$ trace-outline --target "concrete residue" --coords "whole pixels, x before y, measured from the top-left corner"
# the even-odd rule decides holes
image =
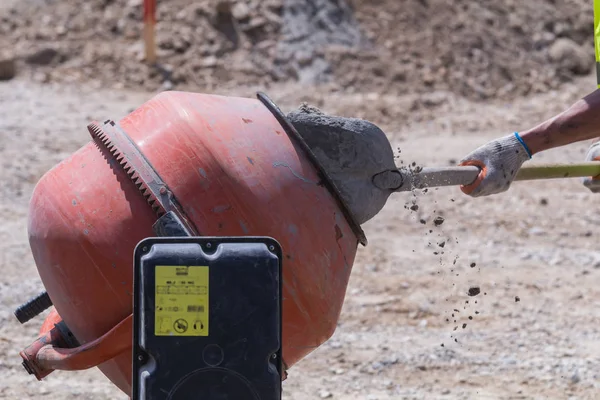
[[[433,221],[435,226],[439,226],[443,224],[445,220],[443,217],[439,216],[437,216]]]
[[[384,132],[375,125],[366,120],[326,115],[317,108],[304,104],[296,110],[290,113],[287,117],[305,141],[336,185],[357,221],[362,224],[375,216],[383,208],[392,190],[382,190],[372,184],[373,176],[383,171],[396,169],[392,148]]]

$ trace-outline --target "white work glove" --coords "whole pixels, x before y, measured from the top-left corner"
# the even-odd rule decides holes
[[[480,173],[476,180],[471,184],[466,186],[461,186],[461,190],[466,194],[473,197],[478,197],[491,195],[507,191],[523,163],[531,158],[530,154],[521,141],[517,133],[515,133],[492,141],[476,149],[460,161],[460,165],[472,165],[480,168]]]
[[[596,193],[600,193],[600,176],[596,177],[588,177],[583,179],[583,185],[588,188],[591,192]],[[600,142],[594,142],[589,149],[585,159],[587,161],[596,161],[600,160]]]

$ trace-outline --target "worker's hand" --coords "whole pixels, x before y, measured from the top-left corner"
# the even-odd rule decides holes
[[[591,192],[596,193],[600,193],[600,175],[595,177],[588,177],[583,179],[583,185],[587,187]],[[586,161],[600,161],[600,140],[591,145],[586,156]]]
[[[507,191],[522,165],[526,161],[531,158],[530,154],[518,138],[518,134],[515,133],[492,141],[476,149],[461,160],[460,165],[470,165],[480,167],[480,172],[477,178],[472,184],[460,187],[464,193],[473,197],[480,197],[499,193]]]

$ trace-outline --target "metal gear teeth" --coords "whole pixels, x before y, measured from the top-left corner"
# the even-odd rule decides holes
[[[124,171],[136,186],[156,214],[160,217],[165,214],[165,211],[158,200],[147,186],[133,166],[128,163],[125,156],[110,139],[98,124],[93,123],[88,125],[88,130],[92,137],[99,140],[106,149],[111,153],[113,157],[121,166]]]
[[[109,139],[104,132],[97,124],[93,123],[92,123],[88,125],[88,130],[92,137],[98,139],[104,144],[106,145],[109,140]]]
[[[100,135],[101,134],[101,130],[99,129],[98,125],[94,123],[90,123],[87,127],[89,132],[90,133],[92,137],[96,137]]]

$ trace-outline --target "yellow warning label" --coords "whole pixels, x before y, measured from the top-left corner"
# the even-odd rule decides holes
[[[155,316],[155,336],[208,336],[209,328],[209,266],[155,266],[155,297],[156,301]]]

